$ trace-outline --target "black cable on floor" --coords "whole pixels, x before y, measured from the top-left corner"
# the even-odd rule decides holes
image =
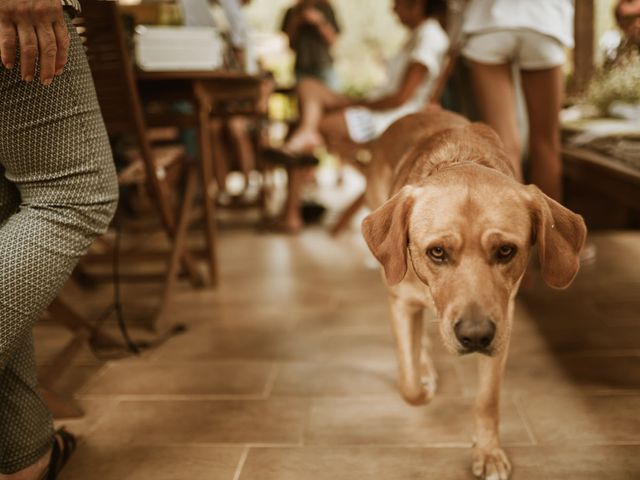
[[[139,345],[131,340],[128,331],[124,317],[121,300],[120,283],[120,270],[119,272],[120,254],[121,231],[119,222],[116,222],[115,229],[116,229],[113,256],[113,266],[112,264],[113,276],[114,294],[113,307],[119,327],[128,349],[134,354],[139,355],[140,353],[140,349]]]

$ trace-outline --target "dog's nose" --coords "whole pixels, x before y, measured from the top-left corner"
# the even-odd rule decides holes
[[[468,351],[473,352],[487,349],[490,345],[495,335],[496,328],[494,322],[485,316],[478,318],[464,318],[458,321],[454,327],[455,335],[462,346]]]

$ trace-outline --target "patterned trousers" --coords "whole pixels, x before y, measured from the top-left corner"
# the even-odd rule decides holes
[[[51,448],[53,436],[51,415],[38,394],[31,328],[67,280],[79,257],[84,254],[94,238],[105,231],[114,212],[117,199],[117,184],[111,152],[84,51],[74,28],[69,24],[71,43],[69,61],[63,73],[49,87],[21,81],[18,66],[9,71],[0,65],[0,473],[10,474],[31,465]]]

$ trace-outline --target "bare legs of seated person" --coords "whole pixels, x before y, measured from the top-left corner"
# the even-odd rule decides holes
[[[329,89],[326,85],[319,81],[311,78],[303,78],[299,83],[296,90],[300,107],[300,120],[299,125],[284,145],[284,149],[291,153],[312,153],[314,149],[325,144],[323,127],[330,121],[333,113],[343,116],[342,110],[353,103],[350,99]],[[344,123],[345,131],[346,135],[346,123]],[[336,129],[330,127],[331,131]]]
[[[218,186],[220,192],[226,192],[227,188],[226,180],[232,169],[233,164],[236,164],[244,180],[242,192],[246,192],[250,183],[250,174],[256,170],[255,148],[250,133],[250,121],[246,116],[236,115],[225,121],[218,119],[210,121],[210,126],[212,137],[212,145],[214,160],[214,169]],[[229,142],[224,141],[227,134]]]
[[[347,145],[356,146],[350,139],[344,114],[344,109],[353,103],[348,97],[334,92],[318,80],[304,77],[297,86],[297,92],[301,115],[299,125],[283,146],[283,150],[292,154],[311,153],[320,146],[325,146],[330,150],[340,154]],[[288,232],[297,232],[302,228],[303,224],[299,207],[303,188],[303,184],[308,175],[307,169],[290,169],[289,173],[287,197],[281,227]]]
[[[251,136],[251,129],[254,123],[247,115],[232,115],[225,120],[215,119],[210,122],[212,138],[212,146],[214,157],[214,169],[219,189],[223,193],[226,189],[226,179],[231,170],[232,158],[236,160],[235,163],[244,178],[243,194],[252,186],[251,178],[257,167],[256,154],[254,140]],[[274,90],[274,81],[270,78],[265,78],[260,82],[259,95],[254,104],[254,113],[267,117],[269,99]],[[225,141],[225,134],[228,134],[230,150]],[[261,137],[258,141],[266,144],[265,140]]]

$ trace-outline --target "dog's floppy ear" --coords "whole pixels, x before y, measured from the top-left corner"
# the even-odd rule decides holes
[[[381,206],[366,217],[362,224],[362,232],[369,249],[384,268],[386,278],[389,285],[394,285],[398,283],[404,278],[407,268],[407,253],[409,218],[413,207],[414,201],[413,193],[414,187],[405,186],[397,193]]]
[[[549,286],[560,289],[568,287],[579,270],[579,254],[583,247],[586,236],[586,226],[582,217],[574,213],[546,195],[533,184],[527,187],[533,198],[532,211],[533,215],[534,239],[538,247],[538,254],[544,280]]]

